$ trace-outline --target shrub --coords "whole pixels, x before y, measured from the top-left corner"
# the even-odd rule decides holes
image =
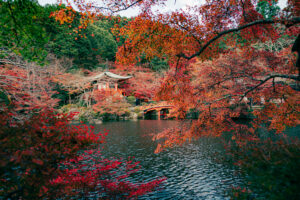
[[[44,195],[50,190],[50,184],[49,180],[59,172],[58,164],[64,160],[76,157],[79,150],[87,148],[93,148],[95,145],[103,142],[103,134],[94,134],[90,128],[84,125],[74,126],[70,126],[69,122],[72,118],[74,114],[57,114],[52,111],[44,111],[43,113],[34,115],[24,122],[14,122],[14,115],[9,112],[0,112],[1,121],[0,135],[1,175],[0,196],[7,198],[14,198],[35,199]]]
[[[135,104],[136,100],[137,99],[133,96],[128,96],[127,99],[128,103],[133,104]]]
[[[131,198],[139,196],[151,191],[159,185],[164,179],[159,179],[145,183],[132,184],[124,179],[138,170],[138,164],[131,161],[111,160],[103,158],[98,147],[104,140],[105,134],[97,133],[93,133],[93,127],[82,124],[80,125],[70,125],[69,121],[72,120],[73,114],[57,114],[52,111],[46,111],[40,114],[34,115],[22,123],[15,123],[13,119],[14,115],[7,111],[0,113],[0,154],[1,158],[0,165],[0,197],[6,199],[45,199],[68,198],[86,198],[91,192],[99,198],[103,197],[108,198]],[[85,149],[91,150],[78,153]]]

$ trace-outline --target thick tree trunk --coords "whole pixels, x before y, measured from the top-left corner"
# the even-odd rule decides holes
[[[295,43],[294,43],[292,48],[292,52],[297,52],[298,54],[297,60],[296,62],[296,66],[298,69],[298,79],[300,76],[300,33],[295,41]]]

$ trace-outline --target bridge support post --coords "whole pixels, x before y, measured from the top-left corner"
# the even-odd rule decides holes
[[[158,120],[161,120],[161,110],[157,110],[158,118]]]

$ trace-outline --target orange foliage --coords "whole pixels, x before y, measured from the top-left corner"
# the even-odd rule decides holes
[[[169,101],[177,106],[178,117],[183,117],[188,110],[192,108],[199,111],[199,119],[192,124],[191,128],[168,131],[160,134],[158,138],[166,137],[165,143],[161,147],[171,146],[175,143],[180,144],[187,140],[204,135],[210,135],[219,136],[224,132],[232,131],[234,139],[246,138],[254,141],[257,137],[255,130],[260,123],[268,124],[270,129],[274,129],[280,132],[284,130],[286,126],[293,126],[299,124],[299,93],[295,87],[296,83],[299,79],[297,69],[294,65],[295,59],[289,52],[291,48],[287,48],[280,52],[257,50],[254,44],[268,41],[275,42],[284,34],[295,37],[299,32],[299,26],[294,26],[300,23],[298,1],[289,0],[287,9],[271,20],[265,19],[256,10],[257,0],[208,0],[203,4],[199,4],[188,8],[162,14],[152,11],[151,6],[164,4],[165,0],[155,1],[146,0],[126,1],[122,2],[110,0],[104,2],[104,6],[95,8],[95,4],[83,4],[74,0],[75,5],[84,7],[86,16],[93,17],[89,12],[93,9],[98,14],[113,14],[117,11],[136,6],[141,7],[141,14],[128,23],[124,28],[115,27],[114,32],[118,37],[126,38],[124,45],[117,51],[117,62],[123,64],[136,64],[143,55],[148,59],[167,56],[170,64],[170,70],[163,81],[157,95],[159,99]],[[253,123],[253,129],[232,120],[247,114],[247,98],[252,98],[254,103],[261,109],[255,112],[257,118]]]
[[[186,35],[186,33],[162,22],[151,17],[147,15],[142,15],[129,22],[127,26],[120,28],[116,27],[113,32],[120,37],[124,37],[128,38],[123,46],[119,48],[118,52],[116,57],[119,63],[124,64],[133,64],[137,63],[142,55],[146,55],[146,59],[150,60],[155,57],[163,57],[167,56],[171,57],[183,51],[188,52],[197,49],[197,45],[194,47],[195,40],[191,37]],[[163,20],[162,16],[158,16]],[[176,18],[178,16],[172,16]]]
[[[156,93],[156,91],[160,84],[161,78],[159,75],[152,72],[136,72],[135,74],[134,72],[134,77],[128,80],[128,86],[126,90],[126,94],[129,95],[131,94],[135,96],[136,98],[149,100],[153,99]]]
[[[95,90],[93,93],[93,99],[97,102],[95,103],[97,104],[93,105],[93,109],[97,112],[104,113],[113,114],[119,116],[125,115],[125,114],[129,112],[128,109],[129,106],[130,108],[130,104],[128,104],[122,95],[116,91],[112,90]]]
[[[226,132],[232,132],[234,140],[253,140],[257,139],[257,133],[254,131],[263,124],[268,124],[269,130],[274,130],[280,133],[287,127],[295,126],[299,124],[299,92],[294,89],[297,79],[296,68],[291,61],[295,58],[287,54],[288,48],[278,53],[265,52],[261,50],[255,50],[249,53],[246,49],[239,49],[228,54],[222,54],[218,59],[203,62],[198,61],[190,66],[186,74],[177,72],[178,73],[166,78],[159,92],[160,98],[172,102],[178,106],[177,114],[183,114],[191,108],[195,109],[200,112],[198,120],[194,121],[190,127],[181,128],[173,130],[168,130],[156,136],[155,139],[159,139],[166,138],[165,142],[158,147],[157,151],[175,144],[181,144],[188,140],[204,136],[219,136]],[[249,114],[250,104],[253,104],[254,113],[256,117],[252,124],[252,128],[242,124],[237,123],[235,119],[245,117]]]

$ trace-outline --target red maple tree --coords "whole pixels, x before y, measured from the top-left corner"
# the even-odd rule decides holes
[[[52,108],[58,100],[52,98],[53,91],[46,73],[35,73],[28,70],[30,64],[15,60],[16,56],[14,56],[1,60],[0,72],[0,154],[1,158],[0,165],[0,196],[6,199],[31,199],[84,197],[92,192],[97,192],[96,198],[121,198],[130,199],[135,198],[151,191],[163,182],[164,178],[142,183],[131,183],[124,178],[138,170],[138,163],[131,161],[105,159],[101,154],[101,145],[105,140],[106,133],[94,133],[94,127],[82,124],[74,126],[71,121],[76,113],[60,114]]]

